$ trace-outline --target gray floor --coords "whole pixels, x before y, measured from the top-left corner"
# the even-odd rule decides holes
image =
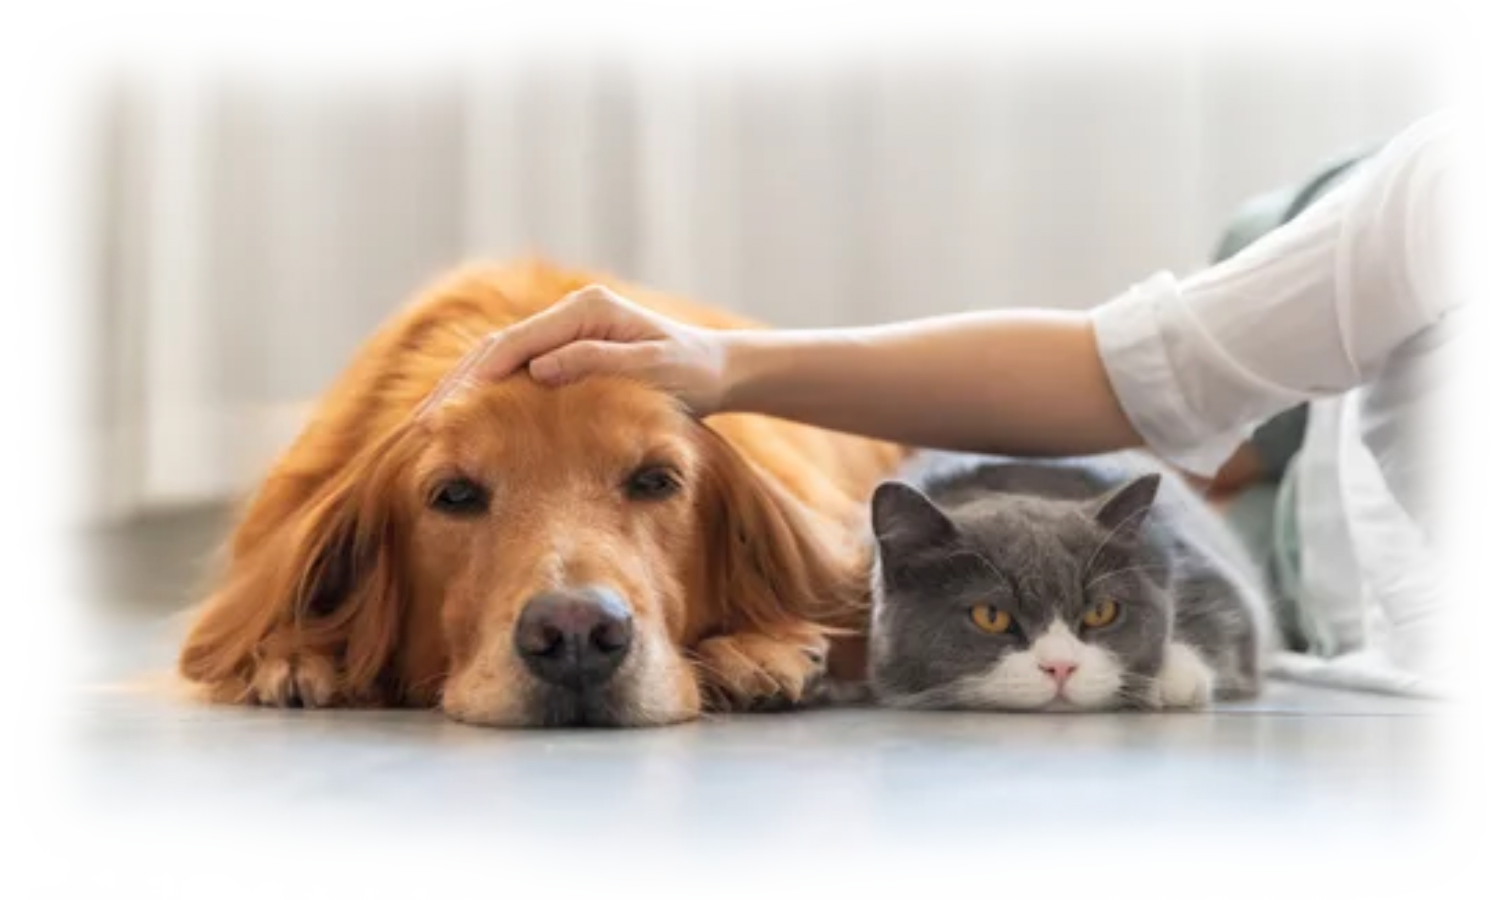
[[[1052,836],[1064,842],[1089,831],[1209,842],[1252,833],[1307,851],[1324,841],[1358,841],[1366,854],[1401,845],[1431,814],[1433,704],[1275,684],[1262,700],[1201,715],[1008,716],[836,710],[758,717],[726,717],[674,728],[632,732],[504,732],[464,727],[421,712],[302,712],[197,707],[133,686],[141,676],[171,664],[171,614],[188,595],[197,567],[221,531],[222,512],[202,510],[89,537],[93,591],[90,666],[69,726],[71,787],[101,816],[126,823],[138,814],[208,823],[294,813],[303,823],[341,818],[379,830],[507,835],[510,847],[650,840],[703,849],[817,847],[823,842],[912,849]]]

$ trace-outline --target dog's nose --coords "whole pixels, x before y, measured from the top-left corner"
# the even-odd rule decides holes
[[[589,588],[580,590],[542,594],[528,601],[517,622],[514,638],[517,651],[533,674],[547,683],[577,689],[598,685],[610,677],[618,667],[630,648],[633,632],[632,616],[629,608],[618,595],[608,590]]]

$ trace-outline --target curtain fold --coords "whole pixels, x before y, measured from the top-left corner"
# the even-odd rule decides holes
[[[391,79],[310,86],[266,81],[134,80],[117,86],[102,102],[100,209],[106,224],[99,319],[111,323],[97,377],[94,429],[100,517],[126,516],[155,506],[227,499],[251,487],[273,453],[297,432],[308,406],[370,331],[427,280],[458,260],[542,252],[561,262],[600,268],[794,327],[869,322],[995,305],[1092,306],[1159,266],[1184,271],[1203,265],[1233,208],[1249,194],[1297,179],[1336,154],[1384,137],[1438,102],[1431,61],[1385,48],[1346,48],[1299,56],[1247,56],[1195,48],[1143,56],[1016,58],[913,67],[870,64],[794,71],[687,71],[602,62],[592,66],[500,68],[401,84]]]

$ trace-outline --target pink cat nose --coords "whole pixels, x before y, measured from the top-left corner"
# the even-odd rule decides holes
[[[1039,668],[1053,678],[1058,685],[1062,686],[1078,667],[1076,663],[1063,661],[1040,662]]]

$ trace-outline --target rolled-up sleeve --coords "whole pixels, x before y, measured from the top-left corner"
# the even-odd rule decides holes
[[[1095,309],[1092,314],[1100,357],[1123,410],[1149,447],[1172,463],[1197,474],[1211,476],[1257,425],[1283,410],[1310,399],[1344,392],[1373,378],[1398,346],[1442,319],[1454,301],[1437,251],[1449,181],[1453,124],[1450,113],[1438,113],[1412,125],[1346,181],[1293,220],[1227,260],[1184,279],[1162,271]]]

